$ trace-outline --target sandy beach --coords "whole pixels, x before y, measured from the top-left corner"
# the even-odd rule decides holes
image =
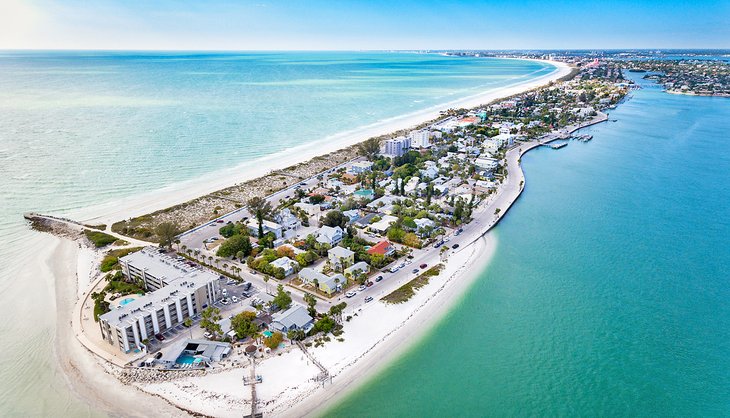
[[[529,81],[515,84],[475,95],[469,96],[426,109],[380,121],[380,122],[336,134],[308,144],[290,148],[263,158],[243,163],[235,167],[217,171],[197,179],[178,183],[162,189],[132,197],[76,211],[70,214],[75,219],[92,224],[111,224],[117,221],[139,216],[176,205],[212,192],[263,176],[275,169],[292,166],[321,155],[351,146],[372,137],[390,134],[399,130],[408,129],[439,117],[441,111],[453,108],[472,108],[542,86],[569,74],[572,68],[563,62],[539,60],[531,60],[550,64],[556,67],[553,72]]]
[[[265,379],[257,388],[261,411],[267,415],[284,416],[303,416],[320,412],[324,404],[330,405],[377,372],[427,333],[469,287],[488,263],[496,247],[495,234],[487,234],[451,255],[443,272],[424,287],[407,303],[400,305],[371,304],[367,306],[349,307],[343,316],[352,315],[353,319],[347,323],[343,342],[333,341],[310,351],[328,370],[334,381],[323,389],[311,379],[320,371],[294,346],[284,354],[264,360],[256,369]],[[93,251],[78,248],[78,243],[60,240],[48,262],[56,281],[58,321],[56,345],[58,359],[74,392],[94,407],[111,414],[123,410],[126,416],[146,416],[152,411],[161,416],[179,416],[183,411],[170,405],[174,403],[187,410],[215,416],[239,416],[250,407],[250,397],[241,382],[244,369],[237,367],[200,377],[191,377],[168,382],[125,385],[102,368],[98,362],[79,342],[69,326],[74,305],[89,283],[97,259]],[[570,73],[571,68],[563,63],[551,63],[557,67],[553,73],[534,80],[473,96],[341,134],[237,167],[141,196],[86,209],[71,215],[86,222],[108,223],[144,214],[186,201],[212,191],[263,175],[276,168],[289,166],[328,152],[349,146],[368,138],[411,127],[438,117],[441,109],[474,107],[544,85]],[[484,223],[474,231],[488,229]],[[144,396],[141,390],[155,396]],[[378,321],[387,316],[390,321]]]

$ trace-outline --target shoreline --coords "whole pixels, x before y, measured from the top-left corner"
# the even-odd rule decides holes
[[[496,239],[485,233],[458,252],[465,253],[468,248],[472,250],[467,259],[456,265],[456,269],[436,292],[428,294],[428,299],[414,309],[410,306],[411,315],[380,341],[372,346],[351,365],[344,367],[336,376],[342,375],[345,383],[327,387],[328,391],[313,391],[295,403],[298,407],[275,412],[286,416],[301,415],[304,407],[308,416],[322,411],[318,408],[320,402],[343,397],[365,380],[383,369],[401,354],[411,348],[441,321],[445,314],[463,295],[490,261],[496,246]],[[114,210],[103,215],[87,215],[84,222],[101,222],[110,224],[114,221],[151,212],[194,198],[226,186],[259,177],[279,167],[284,167],[308,160],[322,154],[351,146],[377,134],[371,133],[377,130],[382,135],[429,121],[439,116],[439,111],[430,109],[381,122],[374,127],[337,134],[341,138],[341,142],[328,138],[301,147],[310,150],[290,156],[288,161],[277,160],[277,166],[265,165],[259,159],[225,170],[240,174],[234,181],[220,180],[236,176],[216,172],[210,177],[218,177],[217,182],[196,180],[197,186],[185,182],[138,197],[88,208],[78,212],[97,213],[106,206],[114,206]],[[124,388],[124,407],[130,407],[129,411],[144,409],[153,399],[164,405],[155,405],[154,410],[161,412],[173,407],[173,402],[135,386],[124,384],[105,371],[101,378],[98,361],[73,335],[73,330],[58,327],[56,332],[58,352],[66,378],[71,384],[73,392],[106,412],[112,412],[118,409],[121,393],[115,389]],[[571,66],[550,62],[557,68],[550,73],[533,80],[451,102],[440,106],[474,107],[545,85],[570,73]],[[58,324],[63,324],[68,315],[78,311],[75,307],[84,290],[79,288],[72,300],[59,289],[68,286],[71,273],[54,268],[54,276],[65,278],[67,283],[60,279],[56,285]],[[417,340],[403,345],[391,338],[391,333]],[[486,250],[489,256],[474,263],[469,260]],[[333,143],[331,149],[315,149],[323,140]],[[420,329],[414,317],[423,317],[427,325]],[[174,405],[175,413],[191,412],[185,408]],[[262,159],[267,161],[280,159],[279,153]],[[142,403],[139,397],[140,392],[151,396]],[[61,263],[70,255],[64,254],[54,262]],[[63,242],[52,252],[71,252],[62,250]],[[298,146],[281,152],[291,155]],[[75,256],[77,265],[82,262],[79,252]],[[249,169],[254,164],[260,165],[259,171]],[[71,308],[63,313],[64,306],[69,304]],[[77,287],[80,282],[77,276],[74,283]],[[82,361],[73,355],[87,357]],[[164,193],[165,199],[156,198]],[[111,403],[110,393],[115,393]],[[107,390],[110,385],[116,390]],[[435,298],[443,303],[437,304]],[[91,379],[95,385],[88,384]]]
[[[390,118],[350,130],[334,134],[307,144],[291,147],[267,156],[244,162],[229,168],[217,170],[200,178],[187,180],[155,190],[85,208],[70,211],[73,218],[85,223],[98,223],[110,225],[118,221],[144,215],[189,201],[241,183],[265,176],[273,171],[296,165],[326,154],[339,151],[358,144],[369,138],[391,134],[397,131],[406,130],[440,117],[440,112],[448,109],[471,108],[482,105],[546,85],[570,74],[573,67],[561,62],[532,59],[520,59],[524,60],[545,63],[556,67],[552,72],[529,81],[509,85],[430,107],[426,109]]]

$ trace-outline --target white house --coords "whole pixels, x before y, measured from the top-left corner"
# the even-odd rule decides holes
[[[287,207],[278,213],[275,218],[277,222],[286,230],[295,230],[301,226],[301,220],[295,215]]]
[[[418,232],[421,232],[428,228],[433,228],[436,226],[435,222],[430,219],[426,218],[421,218],[417,219],[414,219],[415,224],[416,222]]]
[[[361,274],[365,273],[366,275],[370,270],[370,266],[365,262],[361,261],[345,269],[343,273],[347,278],[351,279],[355,279]]]
[[[333,227],[326,226],[322,226],[317,233],[317,241],[321,243],[325,243],[333,247],[340,243],[344,237],[343,230],[339,226]]]
[[[348,223],[351,224],[361,219],[360,211],[356,209],[346,211],[342,212],[344,216],[348,217],[349,220]]]
[[[391,225],[396,222],[398,218],[396,216],[388,215],[384,215],[381,220],[370,225],[369,228],[370,230],[379,234],[384,234]]]
[[[280,268],[284,269],[285,276],[289,276],[289,275],[294,273],[294,266],[295,262],[287,257],[282,257],[275,260],[270,263],[273,267]]]
[[[498,161],[492,158],[482,157],[478,157],[473,163],[480,169],[492,172],[498,168]]]
[[[281,225],[275,222],[264,219],[262,222],[262,227],[264,235],[265,234],[272,232],[275,236],[278,239],[282,238],[283,233],[283,229]],[[252,236],[258,236],[258,221],[254,218],[250,218],[246,224]]]
[[[353,163],[350,167],[350,172],[354,174],[359,174],[369,172],[372,170],[373,163],[370,161],[364,160],[366,161],[361,161]]]

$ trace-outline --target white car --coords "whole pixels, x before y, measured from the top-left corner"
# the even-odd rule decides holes
[[[355,296],[356,294],[356,293],[352,291],[349,291],[345,293],[345,295],[347,298],[351,298]]]
[[[205,332],[204,334],[204,338],[209,339],[210,339],[214,336],[209,332]]]
[[[392,273],[396,273],[399,269],[399,267],[397,266],[395,266],[390,269],[391,274]]]
[[[359,291],[363,291],[366,290],[367,287],[364,285],[360,285],[358,289]]]
[[[233,303],[235,303],[239,302],[239,300],[237,296],[232,296],[232,298],[231,299]]]
[[[227,305],[231,303],[230,302],[229,300],[224,298],[224,299],[221,300],[221,302],[223,305]]]

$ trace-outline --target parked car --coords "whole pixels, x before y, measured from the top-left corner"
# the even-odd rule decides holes
[[[393,267],[389,270],[391,273],[396,273],[399,269],[399,267],[397,266],[395,266]]]
[[[452,249],[456,249],[459,248],[459,244],[454,244],[452,247]]]
[[[426,265],[428,264],[424,263],[419,266],[421,270],[422,269],[424,269],[428,266]]]
[[[379,282],[383,280],[383,276],[381,275],[380,275],[376,278],[376,282]]]
[[[232,298],[231,299],[233,303],[238,303],[239,301],[238,297],[236,296],[232,296]]]
[[[165,341],[165,337],[161,334],[156,334],[155,337],[158,341]]]
[[[366,287],[369,287],[373,285],[374,283],[372,281],[368,281],[366,284]]]
[[[364,299],[365,303],[371,302],[373,299],[373,298],[369,296]]]
[[[251,282],[246,282],[248,283],[245,283],[243,288],[245,292],[250,290],[252,285]]]
[[[361,291],[365,290],[366,288],[366,286],[364,285],[360,285],[358,289]]]
[[[220,220],[215,221],[220,224],[220,223],[224,223],[224,221],[219,219]]]
[[[345,293],[345,295],[347,298],[351,298],[355,296],[356,294],[355,292],[349,291]]]
[[[224,305],[229,305],[230,303],[231,302],[227,299],[225,298],[221,300],[221,303]]]
[[[204,334],[204,338],[208,339],[212,339],[213,335],[209,332],[205,332]]]
[[[413,269],[412,272],[413,274],[417,274],[419,271],[419,269],[415,268],[417,269]]]

